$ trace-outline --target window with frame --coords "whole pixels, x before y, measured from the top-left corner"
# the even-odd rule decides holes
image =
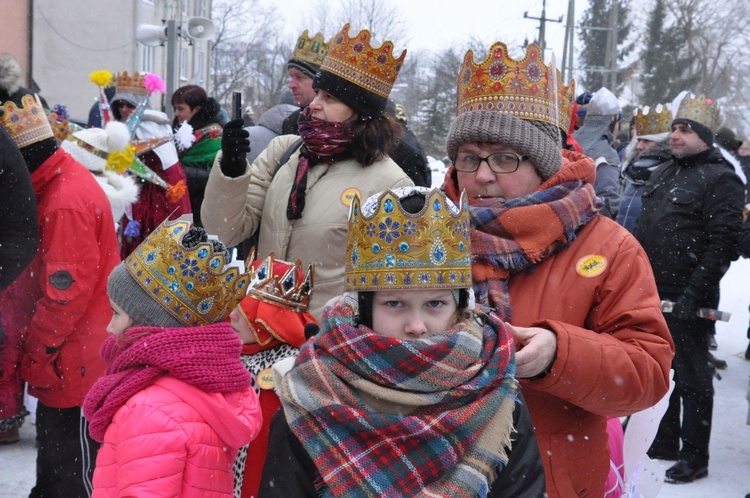
[[[183,81],[187,81],[188,69],[188,52],[187,48],[181,48],[180,53],[180,79]]]
[[[140,45],[140,62],[139,71],[142,75],[142,73],[152,73],[154,65],[154,47],[142,44],[138,44]]]

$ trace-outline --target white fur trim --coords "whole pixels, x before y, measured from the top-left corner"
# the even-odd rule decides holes
[[[125,149],[130,143],[130,133],[127,127],[124,123],[114,121],[107,124],[105,128],[107,149],[108,152],[121,151]]]

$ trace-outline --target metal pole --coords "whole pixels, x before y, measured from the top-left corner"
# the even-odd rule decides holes
[[[570,21],[571,28],[569,33],[568,54],[568,79],[564,81],[566,82],[573,78],[574,43],[575,35],[574,31],[575,25],[575,0],[569,0],[569,10],[568,14]]]
[[[543,0],[542,11],[539,32],[540,30],[540,46],[542,53],[542,57],[544,57],[544,53],[546,46],[545,38],[546,12],[546,0]]]
[[[171,121],[174,116],[171,104],[171,99],[175,89],[175,84],[179,60],[176,55],[178,33],[177,35],[177,24],[175,20],[167,20],[167,77],[166,84],[165,107],[166,113]]]

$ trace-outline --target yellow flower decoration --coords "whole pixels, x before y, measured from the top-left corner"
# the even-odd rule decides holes
[[[111,85],[112,75],[109,71],[105,70],[93,71],[89,76],[90,80],[98,86],[101,87],[108,87]]]
[[[125,172],[131,165],[135,159],[135,147],[132,145],[120,151],[110,152],[106,164],[106,169],[120,174]]]

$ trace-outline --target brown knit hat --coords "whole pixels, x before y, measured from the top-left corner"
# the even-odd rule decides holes
[[[559,171],[562,165],[562,158],[559,128],[552,124],[539,121],[520,119],[502,112],[486,110],[474,110],[461,113],[452,123],[446,142],[448,157],[454,159],[460,145],[467,143],[485,143],[502,144],[513,148],[523,155],[527,155],[544,182]]]

